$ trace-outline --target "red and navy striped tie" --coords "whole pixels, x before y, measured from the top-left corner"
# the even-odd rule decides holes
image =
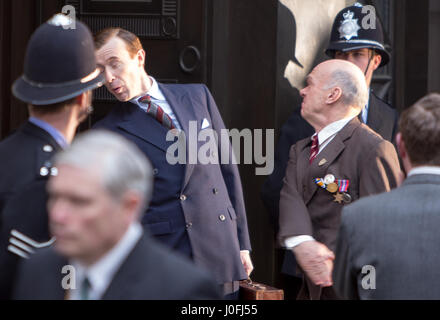
[[[311,164],[316,157],[318,153],[319,149],[318,135],[316,134],[317,135],[313,136],[312,140],[311,153],[309,159],[309,163]]]
[[[147,110],[146,112],[164,126],[169,129],[174,129],[176,128],[172,120],[168,114],[164,112],[162,108],[151,100],[151,98],[148,94],[138,99],[139,103],[140,103],[147,106]]]

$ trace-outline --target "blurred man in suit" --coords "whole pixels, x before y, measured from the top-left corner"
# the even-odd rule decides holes
[[[30,116],[27,122],[0,143],[0,154],[5,155],[0,158],[0,271],[0,299],[10,299],[12,280],[16,270],[17,261],[22,258],[26,258],[38,247],[51,244],[47,224],[47,216],[46,205],[47,197],[45,185],[48,177],[57,173],[56,169],[52,165],[52,157],[55,152],[68,146],[71,142],[79,125],[91,112],[92,90],[104,84],[102,72],[97,68],[92,35],[84,24],[77,22],[74,29],[68,28],[72,21],[66,15],[58,14],[42,25],[34,32],[27,46],[23,75],[15,81],[11,91],[16,97],[27,104]]]
[[[298,298],[306,299],[333,299],[337,298],[332,287],[331,276],[333,253],[335,246],[341,211],[344,205],[367,195],[387,191],[396,186],[400,168],[396,152],[394,146],[358,120],[358,116],[368,97],[368,93],[364,75],[356,66],[348,62],[334,59],[320,64],[307,76],[307,86],[300,92],[303,98],[301,114],[315,129],[315,135],[300,141],[291,148],[289,161],[280,198],[280,216],[278,237],[282,245],[292,250],[299,265],[304,273],[304,282]]]
[[[440,178],[440,94],[431,94],[418,101],[411,107],[402,113],[399,125],[399,132],[396,137],[398,149],[408,176],[400,187],[388,193],[365,198],[343,209],[342,218],[336,249],[336,257],[334,269],[334,278],[335,288],[342,298],[354,299],[440,299],[440,289],[437,285],[440,274],[439,268],[440,256],[437,252],[440,236],[438,229],[440,222],[439,208]]]
[[[109,132],[92,131],[77,138],[70,148],[56,155],[55,164],[58,170],[58,175],[51,177],[48,184],[49,199],[48,204],[50,230],[56,239],[54,246],[37,253],[29,260],[24,262],[20,269],[14,295],[15,299],[102,299],[214,299],[220,297],[217,286],[209,275],[181,257],[171,253],[169,249],[158,244],[144,232],[139,221],[149,203],[153,188],[153,170],[146,158],[133,144],[120,136]],[[72,273],[65,272],[65,266],[69,266]],[[63,281],[67,276],[70,281]]]
[[[144,70],[146,53],[138,37],[130,32],[119,28],[110,28],[102,31],[95,35],[96,54],[98,63],[105,71],[107,89],[121,102],[102,120],[94,127],[107,129],[117,132],[136,144],[152,162],[155,173],[155,188],[152,201],[147,214],[143,216],[142,223],[157,239],[200,265],[212,271],[216,282],[223,287],[224,293],[229,298],[237,298],[238,288],[238,280],[246,279],[253,269],[249,251],[251,249],[241,183],[237,166],[232,162],[232,149],[229,143],[220,143],[212,153],[218,160],[226,151],[229,156],[227,163],[218,161],[206,164],[190,162],[192,158],[198,158],[198,149],[185,151],[183,157],[187,161],[171,164],[168,159],[170,153],[169,149],[173,142],[166,138],[169,133],[183,132],[186,145],[195,144],[201,146],[198,141],[188,141],[197,137],[200,132],[213,130],[220,138],[222,129],[226,129],[210,91],[202,84],[160,84]],[[197,135],[190,137],[191,127]]]

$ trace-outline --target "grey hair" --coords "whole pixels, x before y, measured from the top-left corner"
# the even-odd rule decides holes
[[[341,88],[342,92],[342,101],[345,105],[356,106],[362,109],[367,103],[369,94],[368,89],[366,82],[365,77],[360,70],[356,66],[356,71],[353,67],[353,72],[349,72],[344,70],[336,70],[331,73],[329,78],[329,83],[325,86],[325,90],[332,88],[337,87]]]
[[[142,152],[138,149],[136,145],[119,135],[109,131],[99,130],[93,130],[88,132],[81,134],[76,138],[70,147],[62,151],[55,156],[54,165],[58,166],[62,164],[69,165],[83,169],[90,170],[99,170],[102,178],[103,186],[114,199],[119,200],[124,193],[130,190],[138,192],[141,197],[141,212],[147,207],[152,195],[153,189],[153,171],[150,162]]]

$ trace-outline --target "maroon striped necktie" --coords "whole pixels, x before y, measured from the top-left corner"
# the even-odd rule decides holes
[[[147,110],[146,112],[155,119],[161,124],[165,127],[169,129],[174,129],[176,128],[172,120],[168,114],[164,112],[162,108],[151,100],[151,97],[147,94],[138,99],[139,103],[143,104],[143,105],[147,106]]]
[[[319,151],[319,146],[318,137],[317,133],[314,137],[313,135],[312,142],[311,151],[309,159],[309,163],[311,164],[316,157]]]

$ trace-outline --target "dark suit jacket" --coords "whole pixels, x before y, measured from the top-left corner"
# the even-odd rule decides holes
[[[4,207],[1,212],[0,219],[0,268],[0,299],[9,299],[11,294],[12,281],[16,272],[18,261],[23,258],[7,250],[10,244],[11,230],[15,230],[38,242],[45,242],[49,240],[48,221],[46,207],[47,196],[46,189],[46,183],[49,175],[41,176],[40,171],[41,167],[51,168],[51,159],[56,150],[61,148],[47,132],[31,123],[27,122],[14,133],[0,143],[0,154],[5,155],[0,158],[0,200]],[[50,145],[53,151],[51,151],[44,147]]]
[[[409,176],[400,187],[388,193],[365,198],[343,209],[341,225],[337,244],[333,278],[336,291],[346,299],[440,299],[440,289],[438,285],[440,277],[440,255],[437,247],[440,242],[440,234],[438,230],[440,223],[439,209],[440,205],[440,175],[422,175]],[[374,267],[375,272],[369,267],[363,266],[370,266]],[[374,283],[375,289],[370,288]],[[375,281],[370,278],[375,276]]]
[[[372,92],[371,92],[369,96],[369,107],[367,119],[367,125],[377,133],[381,135],[384,139],[394,143],[395,136],[398,130],[398,115],[395,109],[391,107],[385,102],[379,98]]]
[[[309,166],[311,139],[307,138],[300,141],[291,148],[290,157],[280,198],[280,230],[278,236],[281,242],[288,237],[302,235],[309,235],[325,245],[331,250],[335,249],[337,234],[340,222],[340,212],[345,204],[336,202],[332,194],[315,183],[313,178],[323,178],[328,174],[332,174],[337,179],[349,180],[348,192],[354,201],[361,197],[377,193],[388,191],[396,186],[400,166],[394,146],[354,118],[343,128]],[[317,292],[319,298],[320,292]]]
[[[166,300],[199,299],[221,299],[219,288],[207,273],[199,269],[185,259],[174,254],[167,248],[161,246],[150,237],[144,235],[120,267],[103,295],[102,300]],[[23,260],[15,286],[13,299],[40,299],[61,300],[65,298],[66,292],[61,286],[62,280],[66,275],[61,272],[63,266],[68,265],[68,260],[57,254],[53,248],[48,248],[37,253],[29,260]]]
[[[94,127],[107,129],[117,132],[135,143],[151,161],[156,174],[153,197],[149,208],[142,221],[155,238],[188,257],[192,258],[197,264],[211,271],[219,284],[247,278],[240,257],[240,250],[250,249],[250,243],[240,178],[237,166],[232,164],[180,164],[170,165],[166,158],[167,150],[174,142],[166,140],[167,129],[132,102],[121,103],[104,119]],[[185,132],[188,147],[189,121],[195,121],[198,134],[201,130],[202,121],[205,117],[220,138],[220,130],[225,128],[217,107],[208,89],[203,85],[189,85],[159,84],[160,89],[169,103]],[[227,146],[221,145],[222,149],[232,150],[228,142]],[[204,143],[199,142],[198,147]]]

